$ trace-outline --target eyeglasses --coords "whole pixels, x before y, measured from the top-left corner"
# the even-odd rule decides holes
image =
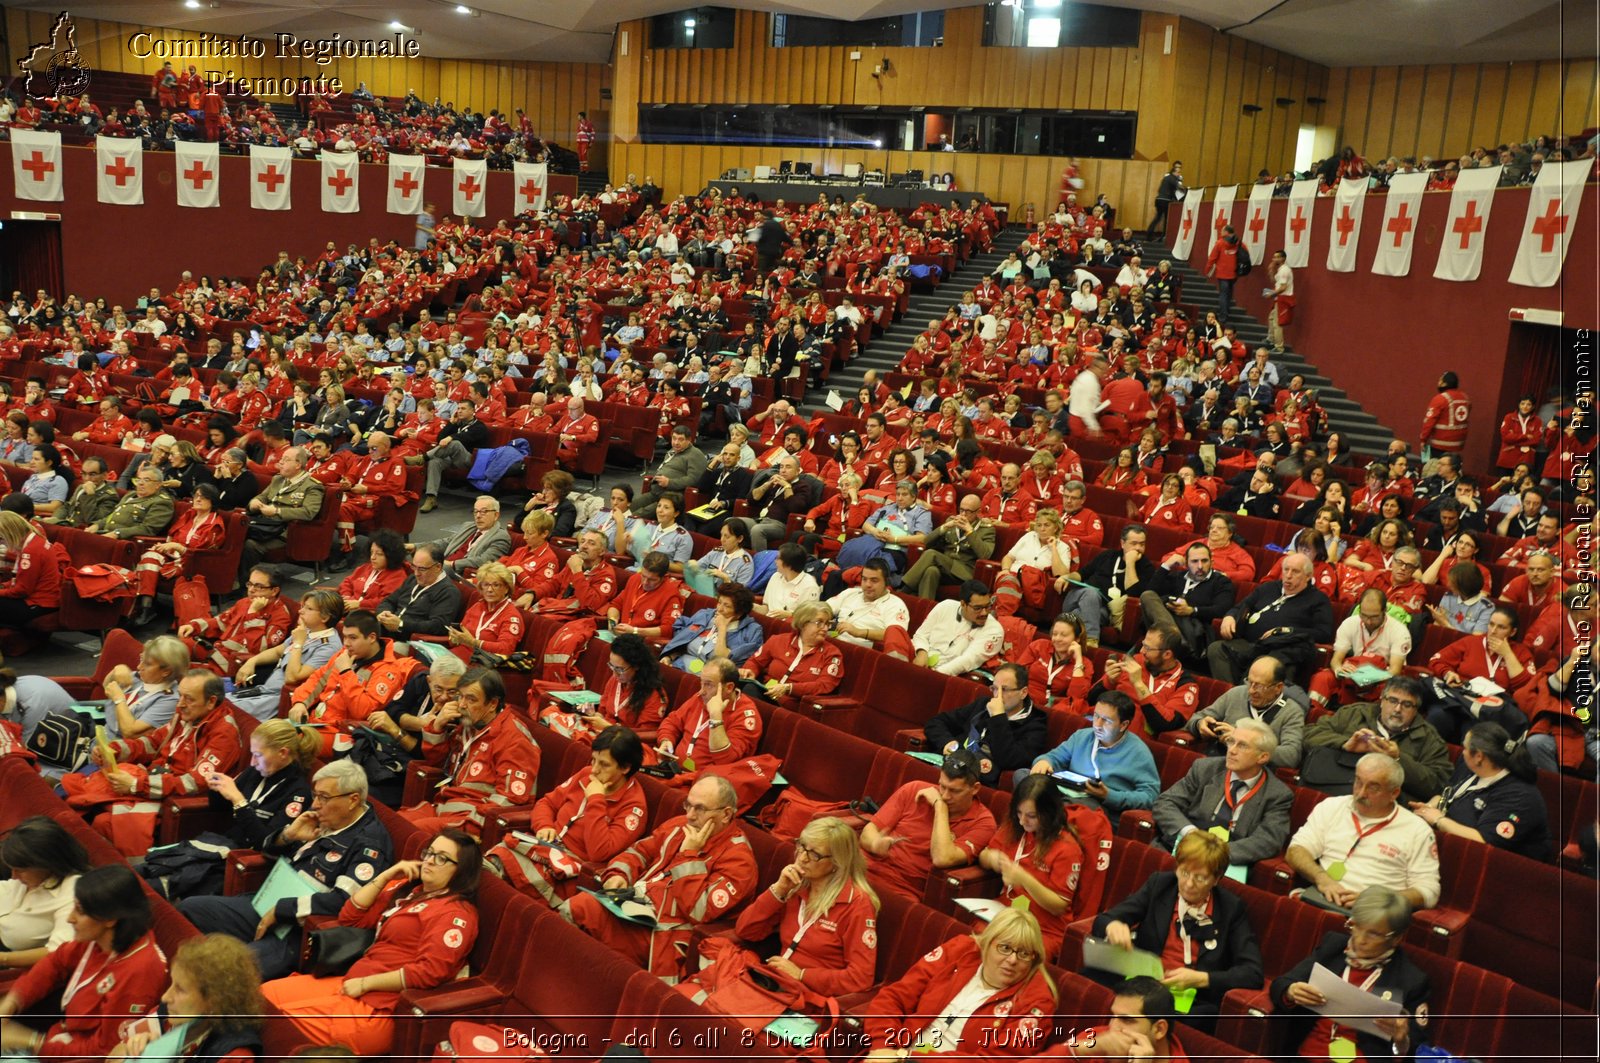
[[[1389,695],[1385,695],[1380,699],[1383,705],[1391,707],[1397,707],[1415,710],[1420,708],[1420,702],[1403,700]]]
[[[458,860],[434,849],[430,848],[422,851],[419,858],[423,862],[429,862],[451,866],[458,865]]]
[[[1006,943],[999,943],[994,946],[995,950],[1002,959],[1017,959],[1025,963],[1032,963],[1038,955],[1031,950],[1021,949]]]
[[[691,801],[685,801],[683,807],[685,813],[691,815],[698,813],[709,814],[724,810],[727,806],[707,806]]]
[[[339,798],[356,795],[358,791],[347,791],[330,794],[324,794],[313,792],[312,799],[312,805],[324,804],[328,802]]]
[[[252,581],[247,583],[247,589],[253,591],[257,590],[266,591],[275,589],[271,585],[258,582]]]
[[[1352,938],[1358,937],[1386,939],[1397,937],[1397,932],[1380,930],[1360,926],[1352,921],[1347,920],[1344,925],[1345,929]]]
[[[819,862],[832,859],[831,854],[825,853],[811,848],[797,841],[795,847],[797,856],[803,855],[813,861]]]

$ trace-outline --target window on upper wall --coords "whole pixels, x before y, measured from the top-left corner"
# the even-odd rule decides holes
[[[1064,47],[1138,47],[1142,13],[1136,10],[1060,0],[1005,0],[986,5],[983,41],[984,46],[1045,48]]]
[[[657,49],[687,48],[724,49],[733,47],[736,13],[733,9],[716,7],[699,7],[654,16],[650,22],[650,46]]]
[[[819,46],[910,47],[934,47],[943,45],[944,10],[936,10],[883,18],[853,21],[807,16],[776,14],[771,15],[771,43],[774,48]]]

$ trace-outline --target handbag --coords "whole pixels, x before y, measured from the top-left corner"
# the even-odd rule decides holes
[[[747,1028],[759,1031],[786,1013],[795,1013],[811,1019],[817,1024],[816,1037],[825,1034],[839,1019],[839,1005],[835,999],[814,994],[798,981],[761,963],[756,955],[723,939],[708,939],[702,946],[702,953],[711,960],[711,965],[679,985],[680,991],[709,1010],[728,1016]]]
[[[376,934],[374,930],[359,927],[332,926],[310,931],[308,935],[308,958],[305,972],[315,977],[329,977],[342,976],[362,957],[375,941]]]
[[[52,712],[42,718],[27,741],[27,748],[40,759],[52,764],[64,766],[70,771],[76,772],[87,763],[95,726],[94,721],[86,714],[75,712]]]

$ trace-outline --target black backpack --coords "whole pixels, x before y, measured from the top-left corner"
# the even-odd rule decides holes
[[[1236,264],[1236,277],[1242,278],[1248,275],[1252,271],[1254,264],[1246,245],[1241,241],[1238,246]]]
[[[39,759],[51,764],[65,767],[70,771],[76,771],[89,761],[89,749],[94,736],[95,721],[85,713],[73,712],[52,712],[40,720],[26,745]]]

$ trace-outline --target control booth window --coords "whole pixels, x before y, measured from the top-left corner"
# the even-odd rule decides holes
[[[775,13],[771,17],[771,43],[774,48],[824,46],[896,47],[937,47],[943,44],[944,10],[934,10],[874,19],[846,20]]]
[[[1059,47],[1138,47],[1141,16],[1139,10],[1059,0],[1005,0],[986,5],[983,44],[992,47],[1054,48]]]
[[[678,48],[728,49],[733,47],[736,13],[733,9],[716,7],[700,7],[657,15],[650,20],[650,46],[657,49]]]

